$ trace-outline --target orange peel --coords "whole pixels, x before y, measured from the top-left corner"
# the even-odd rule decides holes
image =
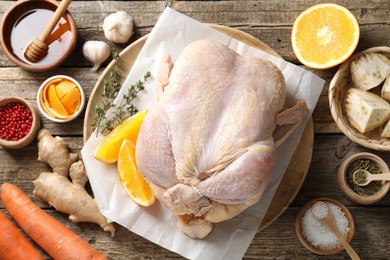
[[[67,80],[62,80],[59,82],[57,82],[56,87],[56,92],[59,99],[61,100],[71,91],[76,88],[77,90],[77,87],[75,83],[71,81]]]
[[[63,105],[61,101],[58,97],[55,89],[55,85],[53,84],[52,84],[48,86],[47,95],[48,93],[47,99],[48,97],[49,106],[54,109],[57,113],[63,116],[69,116],[69,114]]]

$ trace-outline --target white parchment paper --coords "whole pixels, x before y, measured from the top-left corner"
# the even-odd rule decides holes
[[[320,95],[324,81],[312,73],[285,61],[251,47],[169,8],[166,8],[157,22],[135,62],[124,83],[120,93],[127,91],[128,87],[143,77],[146,71],[152,72],[152,77],[147,83],[145,92],[141,93],[136,101],[136,105],[141,111],[147,108],[151,109],[157,102],[156,93],[156,79],[158,63],[165,52],[170,54],[174,62],[188,43],[200,39],[209,39],[219,41],[243,55],[251,55],[265,58],[275,63],[282,71],[286,79],[288,98],[285,105],[290,106],[298,100],[306,100],[310,112],[300,126],[293,134],[278,150],[276,163],[271,180],[259,203],[249,208],[238,216],[222,223],[215,224],[212,233],[202,240],[191,239],[176,228],[176,219],[166,207],[157,201],[153,206],[146,208],[139,206],[131,200],[121,186],[118,177],[116,165],[106,165],[97,161],[93,157],[94,151],[102,138],[92,134],[82,150],[82,155],[93,191],[101,211],[106,217],[122,225],[133,232],[161,246],[178,253],[185,257],[193,259],[241,259],[249,246],[265,214],[299,141],[307,121],[310,117]],[[121,102],[122,93],[115,102]]]

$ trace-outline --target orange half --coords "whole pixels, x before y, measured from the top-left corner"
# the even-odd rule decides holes
[[[293,25],[291,38],[293,50],[296,56],[301,63],[311,68],[322,69],[330,68],[340,64],[352,55],[358,44],[360,33],[358,22],[352,13],[344,7],[333,3],[315,5],[302,12],[296,19]]]

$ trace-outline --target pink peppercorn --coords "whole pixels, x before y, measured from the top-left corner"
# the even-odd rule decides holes
[[[31,128],[32,122],[32,115],[30,110],[22,103],[13,102],[2,106],[0,106],[0,138],[10,141],[17,141],[21,139],[26,136],[29,132]]]

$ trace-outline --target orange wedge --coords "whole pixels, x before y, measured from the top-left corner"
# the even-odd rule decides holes
[[[94,154],[94,158],[102,162],[107,163],[113,163],[117,162],[119,150],[121,146],[124,139],[128,139],[135,144],[136,142],[141,125],[147,112],[148,111],[143,111],[125,120],[111,132],[102,140],[96,149]]]
[[[124,139],[119,151],[118,158],[118,173],[120,182],[123,187],[126,191],[129,196],[138,204],[142,206],[148,206],[152,205],[155,201],[155,197],[150,187],[138,170],[135,161],[135,145],[129,139]]]
[[[293,25],[291,40],[294,52],[300,62],[309,67],[319,69],[324,69],[336,66],[346,60],[355,50],[359,40],[360,32],[357,20],[349,10],[339,5],[330,3],[315,5],[302,12],[296,19]]]

